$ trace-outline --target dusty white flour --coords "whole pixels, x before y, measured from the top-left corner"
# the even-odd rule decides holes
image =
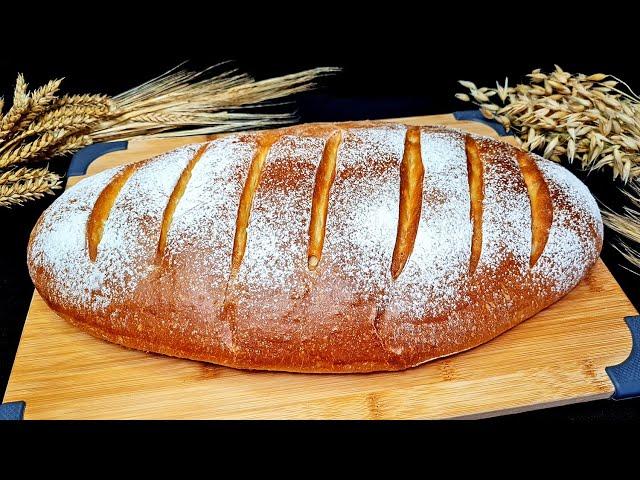
[[[341,283],[344,298],[373,299],[393,313],[419,320],[445,315],[466,300],[472,229],[464,140],[461,133],[426,130],[421,133],[421,149],[424,166],[423,207],[414,250],[398,280],[392,282],[390,268],[398,221],[399,167],[403,153],[406,126],[391,126],[346,129],[338,151],[336,180],[331,189],[323,254],[317,273],[307,271],[307,241],[315,173],[328,135],[299,137],[283,136],[271,146],[255,198],[249,222],[247,248],[236,282],[245,306],[250,309],[252,294],[259,298],[261,311],[274,310],[284,296],[295,304],[312,282],[322,282],[323,275]],[[106,222],[96,261],[90,263],[86,250],[86,222],[99,193],[120,169],[108,170],[83,181],[62,196],[45,213],[40,234],[35,237],[31,257],[34,266],[42,266],[55,281],[54,300],[72,306],[82,306],[98,312],[117,302],[125,301],[138,284],[152,274],[163,212],[177,180],[198,146],[189,146],[162,156],[138,169],[123,187]],[[533,270],[528,266],[531,247],[531,215],[528,194],[515,157],[489,140],[476,138],[484,150],[484,178],[485,190],[482,251],[476,273],[492,278],[508,258],[515,263],[505,282],[526,276],[561,293],[569,289],[583,276],[586,263],[597,254],[590,228],[602,235],[599,209],[585,187],[564,168],[542,159],[536,160],[549,186],[553,202],[554,216],[547,246]],[[252,135],[231,136],[212,142],[195,167],[168,231],[165,257],[176,273],[175,286],[187,292],[224,291],[229,279],[232,247],[239,199],[257,143]],[[501,292],[484,292],[480,300],[494,301]],[[205,300],[222,304],[222,296]],[[569,212],[580,211],[581,218]]]

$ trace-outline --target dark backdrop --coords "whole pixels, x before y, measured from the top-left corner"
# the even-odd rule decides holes
[[[466,79],[488,86],[508,75],[513,84],[534,68],[552,69],[555,62],[567,70],[592,73],[601,71],[618,75],[640,90],[640,77],[635,67],[633,30],[621,28],[604,36],[596,31],[577,31],[567,26],[572,18],[562,16],[553,26],[538,22],[527,25],[528,18],[515,24],[501,24],[495,17],[456,15],[455,22],[441,22],[440,16],[413,18],[410,11],[374,24],[362,17],[346,16],[328,7],[319,9],[314,16],[321,22],[309,23],[307,17],[287,22],[271,23],[254,16],[234,14],[221,21],[224,12],[203,12],[197,15],[174,12],[162,18],[140,16],[128,20],[115,16],[104,21],[69,19],[52,27],[46,16],[35,20],[26,39],[11,29],[0,53],[0,88],[8,99],[17,72],[23,72],[31,85],[39,85],[53,77],[66,77],[63,87],[70,92],[95,92],[115,94],[138,84],[186,59],[192,68],[200,68],[226,60],[234,60],[233,65],[259,79],[322,65],[342,67],[342,72],[322,82],[322,89],[298,97],[295,105],[301,121],[331,121],[443,113],[469,108],[452,97],[459,89],[455,80]],[[4,391],[33,288],[25,268],[25,249],[28,235],[39,214],[54,198],[50,197],[24,207],[0,212],[0,399]],[[513,418],[565,418],[581,420],[615,419],[623,421],[640,418],[640,401],[619,402],[601,401],[522,415]],[[640,306],[637,278],[619,266],[622,258],[608,246],[602,256],[636,306]],[[606,203],[620,203],[605,175],[595,175],[586,179],[591,189]],[[67,163],[61,160],[52,167],[63,173]]]

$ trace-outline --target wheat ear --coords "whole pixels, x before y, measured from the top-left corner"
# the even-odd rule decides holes
[[[25,113],[29,105],[29,98],[27,90],[27,85],[22,74],[19,74],[16,81],[16,85],[14,91],[13,104],[0,123],[0,140],[12,133],[12,129]]]
[[[16,205],[22,205],[24,202],[41,198],[46,194],[51,194],[57,189],[61,188],[61,180],[59,176],[45,168],[32,169],[24,168],[6,172],[0,175],[0,207],[8,207]]]
[[[48,82],[43,86],[35,90],[30,96],[26,114],[22,118],[17,126],[17,130],[23,129],[33,122],[37,117],[47,110],[50,105],[53,104],[56,99],[56,94],[59,90],[62,79],[55,79]]]

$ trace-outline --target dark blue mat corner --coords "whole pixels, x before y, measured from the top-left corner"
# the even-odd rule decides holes
[[[22,420],[24,416],[24,412],[26,405],[26,403],[22,401],[12,402],[8,403],[0,404],[0,420]]]

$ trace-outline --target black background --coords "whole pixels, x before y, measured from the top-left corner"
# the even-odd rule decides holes
[[[595,14],[581,19],[573,12],[561,12],[544,21],[536,9],[509,20],[496,17],[497,4],[468,14],[461,5],[455,12],[426,15],[408,8],[398,8],[374,22],[362,13],[325,5],[307,5],[296,19],[268,20],[252,6],[239,13],[220,10],[192,11],[187,4],[168,13],[159,7],[136,14],[118,12],[122,5],[112,5],[112,10],[80,18],[73,14],[60,18],[66,7],[59,5],[51,14],[43,12],[25,29],[16,18],[5,18],[5,38],[0,56],[0,89],[9,99],[16,73],[23,72],[30,85],[37,86],[54,77],[66,77],[62,88],[71,93],[119,93],[187,59],[194,70],[229,59],[233,66],[260,79],[317,66],[340,66],[343,72],[325,80],[316,92],[300,95],[289,109],[296,108],[301,121],[335,121],[445,113],[470,107],[452,98],[459,89],[455,80],[468,79],[479,85],[491,85],[507,76],[513,84],[534,68],[552,69],[555,62],[568,71],[589,73],[604,72],[623,77],[635,90],[640,90],[633,28],[619,22],[615,30],[600,28]],[[33,288],[25,268],[25,249],[29,232],[41,212],[52,200],[53,196],[20,208],[0,212],[0,399],[6,384]],[[573,421],[640,420],[640,400],[620,402],[598,401],[509,417],[495,423],[532,419],[563,419]],[[610,246],[604,247],[603,258],[638,309],[640,302],[638,278],[619,266],[623,260]],[[599,199],[617,207],[621,202],[606,174],[585,175],[571,169],[584,179]],[[68,160],[59,160],[51,167],[63,173]],[[271,6],[271,13],[280,13],[286,8]],[[605,232],[609,244],[615,235]]]

